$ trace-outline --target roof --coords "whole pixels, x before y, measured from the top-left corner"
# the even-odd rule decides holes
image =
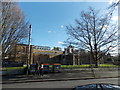
[[[58,63],[54,63],[56,64],[52,64],[55,65],[62,65]]]
[[[42,64],[45,65],[51,65],[49,64]]]

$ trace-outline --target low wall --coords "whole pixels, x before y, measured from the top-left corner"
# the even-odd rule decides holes
[[[90,72],[93,70],[94,71],[101,71],[99,72],[104,71],[119,71],[120,69],[116,68],[92,68],[94,69],[88,68],[73,68],[67,69],[69,68],[65,69],[66,68],[62,69],[61,68],[61,72],[68,73],[72,73],[83,72],[87,72],[85,71]]]
[[[13,70],[5,71],[1,71],[2,73],[2,75],[13,75],[24,74],[24,70],[22,69],[18,70]]]
[[[73,73],[86,72],[91,72],[92,70],[92,69],[90,68],[76,68],[64,69],[66,68],[63,69],[62,67],[61,72],[66,73]],[[24,70],[22,69],[18,69],[20,70],[12,70],[4,71],[0,71],[0,76],[1,74],[4,75],[17,75],[24,74]],[[120,69],[116,68],[94,68],[93,67],[93,71],[97,72],[96,71],[98,72],[107,71],[119,71]]]

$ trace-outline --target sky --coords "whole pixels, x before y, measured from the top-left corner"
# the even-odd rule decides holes
[[[25,15],[27,20],[29,20],[29,21],[32,26],[32,36],[31,43],[32,45],[45,46],[50,46],[51,48],[55,47],[59,47],[63,48],[66,47],[62,45],[64,41],[68,38],[68,34],[67,36],[65,29],[66,31],[66,26],[71,24],[72,26],[75,22],[75,18],[76,19],[80,17],[80,12],[84,10],[85,12],[91,6],[96,9],[101,11],[106,9],[109,5],[111,3],[105,2],[19,2],[19,6],[20,6]],[[116,19],[116,17],[113,18]]]

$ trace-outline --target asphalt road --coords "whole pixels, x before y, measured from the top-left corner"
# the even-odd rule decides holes
[[[96,79],[82,80],[77,80],[63,81],[56,81],[42,82],[33,82],[23,83],[19,83],[5,84],[2,85],[2,88],[69,88],[70,90],[75,87],[77,86],[89,84],[96,83],[105,83],[118,84],[118,78],[106,78],[102,79]]]

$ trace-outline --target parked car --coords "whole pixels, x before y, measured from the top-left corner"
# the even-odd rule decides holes
[[[112,84],[101,83],[98,83],[94,84],[89,84],[75,87],[75,88],[72,89],[74,90],[120,90],[120,86]]]

